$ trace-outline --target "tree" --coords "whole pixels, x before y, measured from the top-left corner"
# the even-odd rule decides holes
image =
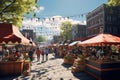
[[[108,0],[108,5],[113,6],[119,6],[120,4],[120,0]]]
[[[34,40],[37,42],[45,42],[47,40],[45,36],[39,36]]]
[[[0,22],[3,23],[13,23],[13,25],[15,25],[19,27],[21,26],[23,19],[24,16],[27,12],[27,14],[31,12],[34,12],[34,7],[38,7],[37,3],[36,5],[37,1],[38,0],[0,0]]]
[[[61,29],[61,34],[60,34],[62,38],[66,40],[71,39],[72,35],[72,25],[70,21],[64,21],[66,22],[62,22]]]

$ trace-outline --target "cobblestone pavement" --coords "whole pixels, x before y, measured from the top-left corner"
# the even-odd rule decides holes
[[[36,62],[36,60],[32,62],[31,71],[30,76],[23,77],[21,74],[21,76],[13,77],[0,78],[0,80],[95,80],[94,78],[83,72],[79,73],[74,73],[74,75],[71,71],[71,65],[63,64],[63,59],[61,58],[53,58],[55,57],[51,54],[49,54],[49,59],[48,61],[40,62]]]

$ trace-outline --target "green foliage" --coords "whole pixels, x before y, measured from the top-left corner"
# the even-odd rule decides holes
[[[37,3],[36,5],[37,1],[38,0],[0,0],[0,22],[5,23],[13,23],[13,25],[15,25],[19,27],[21,26],[23,19],[24,15],[31,12],[34,12],[34,8],[32,7],[37,7]]]
[[[36,38],[35,41],[38,42],[45,42],[47,40],[46,37],[42,36],[40,36]]]
[[[61,37],[66,40],[71,39],[72,35],[72,25],[70,21],[66,21],[62,23],[61,28]]]
[[[108,5],[112,6],[116,6],[120,5],[120,0],[108,0]]]

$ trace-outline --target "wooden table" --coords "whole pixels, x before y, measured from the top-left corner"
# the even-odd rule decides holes
[[[85,71],[89,74],[95,77],[96,78],[98,79],[96,80],[120,80],[120,62],[119,61],[105,62],[102,63],[97,61],[91,60],[86,60],[86,64],[85,62],[86,66],[86,70]]]
[[[6,61],[1,61],[0,64],[0,76],[14,75],[21,75],[23,68],[23,60],[19,61],[8,61],[4,62]]]

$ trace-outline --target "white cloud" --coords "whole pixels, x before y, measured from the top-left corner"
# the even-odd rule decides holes
[[[34,12],[38,12],[36,13],[40,12],[44,10],[44,7],[42,6],[38,7],[40,8],[34,7],[32,8],[36,11]]]
[[[43,8],[41,5],[40,10],[44,10],[44,6]]]
[[[77,24],[86,25],[86,21],[83,21],[71,20],[72,24]]]

